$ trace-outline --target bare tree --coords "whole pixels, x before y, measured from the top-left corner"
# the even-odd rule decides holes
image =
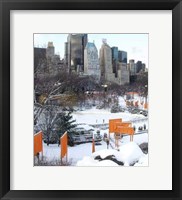
[[[47,105],[44,109],[42,113],[38,123],[40,128],[43,132],[45,141],[46,141],[47,145],[48,145],[51,143],[58,143],[59,141],[60,136],[66,131],[68,132],[75,127],[76,127],[75,120],[72,119],[72,116],[70,110],[69,112],[61,110],[59,106],[53,105]]]

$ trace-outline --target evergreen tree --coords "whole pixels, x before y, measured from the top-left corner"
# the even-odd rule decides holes
[[[75,120],[72,119],[71,111],[64,111],[59,109],[61,108],[55,105],[47,105],[44,110],[39,124],[40,124],[40,130],[42,130],[44,134],[44,140],[47,144],[48,145],[52,143],[59,143],[60,137],[67,131],[69,135],[69,132],[70,130],[76,127]]]
[[[77,121],[72,119],[73,118],[71,114],[73,112],[69,111],[66,111],[68,112],[62,112],[58,114],[58,119],[57,123],[58,131],[58,136],[61,137],[64,133],[65,132],[67,131],[68,135],[69,135],[71,129],[74,129],[76,126],[75,122]]]

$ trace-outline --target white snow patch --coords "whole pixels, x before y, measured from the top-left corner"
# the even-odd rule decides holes
[[[118,113],[110,113],[110,111],[108,110],[99,110],[95,108],[91,108],[93,109],[83,111],[75,112],[72,113],[73,119],[75,119],[77,124],[96,124],[109,123],[109,119],[123,118],[121,119],[124,121],[129,121],[134,120],[145,119],[146,117],[142,115],[137,114],[125,113],[122,112]]]
[[[80,161],[77,162],[77,166],[91,166],[95,165],[100,166],[100,165],[105,166],[108,166],[109,163],[113,166],[117,166],[118,165],[114,162],[115,165],[113,165],[113,162],[114,161],[108,160],[106,161],[111,161],[112,163],[108,162],[102,162],[104,161],[97,162],[96,163],[94,159],[96,156],[100,156],[103,159],[109,156],[113,155],[116,159],[116,160],[120,161],[124,163],[124,166],[129,166],[133,164],[138,161],[139,165],[147,165],[147,158],[143,157],[145,156],[138,145],[134,142],[130,142],[125,144],[123,144],[120,148],[119,146],[119,151],[118,151],[114,149],[104,149],[93,153],[91,157],[85,157]],[[101,164],[99,163],[101,162],[103,163]],[[106,164],[106,165],[103,164],[107,163]]]
[[[124,162],[124,165],[127,166],[132,164],[137,161],[144,155],[142,151],[138,145],[134,142],[128,142],[130,143],[123,144],[123,145],[119,147],[120,153],[120,161]]]
[[[133,136],[133,141],[137,144],[139,145],[145,142],[148,143],[148,133],[143,133],[145,134],[137,134]],[[128,143],[130,140],[130,136],[124,136],[121,140],[122,143]]]
[[[83,157],[83,159],[77,162],[76,166],[94,166],[100,161],[95,160],[92,158],[88,156],[84,156],[86,157]]]
[[[119,105],[123,108],[127,107],[126,106],[126,103],[123,97],[120,96],[118,99],[119,101]]]
[[[94,158],[86,156],[87,157],[85,157],[81,160],[77,162],[76,166],[88,166],[86,167],[91,166],[117,166],[119,165],[114,162],[110,160],[106,160],[100,161],[94,160]]]
[[[148,166],[148,154],[145,155],[144,153],[144,157],[143,155],[139,160],[134,166]]]

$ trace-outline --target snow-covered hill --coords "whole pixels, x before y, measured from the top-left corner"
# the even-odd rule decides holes
[[[120,159],[118,160],[123,162],[125,167],[134,164],[137,166],[148,166],[148,154],[144,154],[138,146],[143,143],[148,143],[148,131],[144,131],[146,133],[134,135],[133,142],[130,142],[130,136],[125,136],[121,139],[119,143],[120,147],[119,146],[119,151],[115,149],[114,138],[113,134],[110,135],[111,138],[109,148],[108,150],[106,142],[102,141],[95,146],[96,153],[92,154],[92,143],[87,143],[76,145],[72,147],[68,147],[68,159],[69,165],[76,166],[117,166],[117,164],[111,160],[105,160],[99,161],[93,158],[95,154],[96,156],[100,152],[104,154],[108,155],[109,151],[112,151],[114,156],[119,155]],[[99,110],[95,108],[90,109],[82,111],[78,111],[73,113],[73,117],[76,121],[79,127],[83,127],[88,130],[89,129],[93,129],[95,133],[99,130],[101,135],[107,134],[108,136],[109,132],[108,127],[109,119],[122,118],[123,121],[133,121],[132,125],[136,127],[136,129],[141,126],[146,125],[146,128],[148,128],[148,119],[142,115],[138,114],[133,114],[126,112],[116,113],[112,113],[108,110]],[[60,147],[56,144],[51,144],[48,146],[44,143],[44,157],[47,162],[51,162],[55,161],[60,160]],[[105,129],[102,129],[102,126],[93,126],[99,124],[107,125]]]

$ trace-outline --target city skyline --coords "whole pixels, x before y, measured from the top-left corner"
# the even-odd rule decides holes
[[[94,42],[98,50],[99,51],[101,47],[103,38],[104,39],[106,39],[109,46],[112,47],[116,46],[120,50],[126,51],[128,55],[128,61],[134,58],[135,62],[139,61],[139,60],[146,64],[147,69],[148,67],[148,34],[135,34],[131,33],[133,34],[88,34],[88,42]],[[64,43],[67,42],[67,38],[68,34],[57,34],[48,33],[44,34],[44,33],[37,34],[38,33],[34,34],[34,47],[46,48],[48,43],[49,42],[53,42],[53,44],[55,48],[55,53],[59,55],[60,55],[61,59],[65,58],[64,57]]]

